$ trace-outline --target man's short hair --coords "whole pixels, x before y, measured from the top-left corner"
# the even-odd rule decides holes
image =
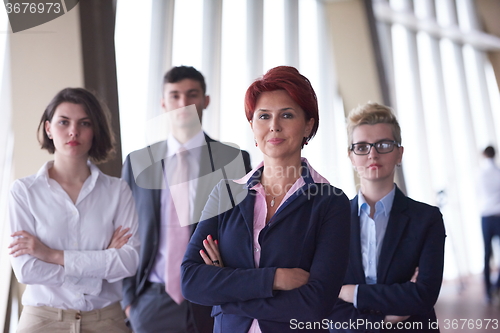
[[[206,85],[204,77],[198,70],[191,66],[178,66],[171,69],[164,75],[163,84],[172,83],[176,83],[185,79],[191,79],[199,82],[201,86],[203,94],[206,95]]]
[[[483,152],[484,156],[488,158],[494,158],[495,156],[495,151],[494,147],[490,146],[489,146],[485,148]]]

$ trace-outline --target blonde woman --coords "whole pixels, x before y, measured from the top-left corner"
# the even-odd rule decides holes
[[[443,269],[445,233],[442,217],[438,208],[410,199],[394,183],[395,170],[401,165],[404,149],[401,144],[401,131],[397,120],[390,108],[376,103],[368,103],[351,111],[348,118],[349,157],[360,178],[360,189],[357,196],[351,200],[351,228],[350,261],[342,289],[331,317],[336,324],[331,328],[331,332],[388,331],[423,332],[438,331],[434,307],[440,291]],[[361,323],[353,328],[348,325],[342,324],[352,322]]]

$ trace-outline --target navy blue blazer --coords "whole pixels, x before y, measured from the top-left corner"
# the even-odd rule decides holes
[[[360,222],[358,214],[358,196],[351,200],[351,232],[350,259],[347,272],[343,284],[358,284],[357,309],[352,304],[339,300],[336,304],[330,319],[340,324],[356,321],[360,319],[380,323],[386,315],[398,315],[402,316],[411,315],[407,322],[422,323],[422,330],[403,330],[407,332],[425,332],[432,331],[429,327],[429,322],[436,322],[434,307],[441,287],[444,261],[445,230],[441,214],[438,208],[408,198],[396,186],[396,192],[380,254],[377,270],[377,284],[371,285],[366,284],[362,261],[360,234]],[[349,329],[331,329],[330,332],[376,332],[380,330],[368,329],[353,330]],[[409,282],[417,266],[419,270],[418,277],[416,283]]]
[[[259,234],[261,253],[259,268],[254,265],[253,228],[255,190],[249,190],[258,180],[254,174],[245,185],[230,181],[231,196],[224,181],[214,189],[203,213],[213,217],[200,222],[189,244],[182,266],[182,286],[184,297],[195,303],[214,306],[212,314],[215,318],[214,332],[247,332],[255,317],[263,333],[294,332],[290,321],[294,319],[300,322],[320,321],[326,317],[337,299],[347,266],[349,243],[349,201],[342,191],[328,184],[314,183],[306,166],[304,178],[305,184],[283,204]],[[307,285],[289,291],[272,291],[276,268],[301,268],[311,273]],[[199,252],[203,247],[202,242],[209,235],[218,240],[224,268],[204,264]],[[230,195],[237,204],[234,208],[230,208]],[[310,330],[318,333],[326,330]]]
[[[139,234],[141,242],[139,267],[135,276],[124,279],[123,284],[123,293],[122,308],[132,303],[145,291],[147,284],[147,279],[154,263],[158,249],[159,242],[161,198],[161,191],[165,186],[164,176],[162,164],[167,153],[167,144],[165,140],[132,153],[126,158],[122,171],[122,178],[129,184],[134,198],[139,219]],[[229,177],[241,177],[251,170],[249,157],[248,153],[216,141],[205,135],[207,145],[201,147],[200,169],[193,217],[193,221],[199,221],[202,210],[213,188],[221,179]],[[204,332],[212,332],[212,319],[210,315],[211,308],[190,304],[191,310],[198,329]],[[235,162],[244,164],[236,168],[227,168],[228,165]],[[196,224],[191,224],[192,232],[196,228]]]

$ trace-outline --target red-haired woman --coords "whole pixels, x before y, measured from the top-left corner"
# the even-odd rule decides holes
[[[309,80],[292,67],[280,66],[270,70],[248,88],[245,99],[246,115],[255,136],[255,143],[263,153],[264,161],[243,178],[235,181],[222,181],[213,191],[203,213],[207,218],[199,224],[190,242],[182,266],[182,284],[185,297],[195,303],[214,306],[212,314],[215,318],[214,332],[286,332],[305,327],[315,328],[311,331],[327,331],[328,325],[324,319],[332,308],[340,289],[347,264],[349,237],[349,203],[347,197],[313,169],[305,158],[301,158],[301,150],[316,133],[319,121],[317,99]]]

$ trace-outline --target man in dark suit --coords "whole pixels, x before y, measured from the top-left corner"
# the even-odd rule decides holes
[[[168,139],[134,152],[127,156],[122,173],[122,178],[127,181],[132,190],[139,218],[139,232],[141,239],[140,261],[137,274],[124,280],[122,305],[135,333],[173,332],[206,333],[213,331],[213,321],[210,316],[211,308],[194,304],[183,299],[180,293],[180,262],[184,254],[187,243],[172,248],[168,246],[183,238],[185,233],[191,235],[199,220],[204,206],[213,187],[222,179],[240,178],[251,169],[248,153],[213,140],[204,133],[201,128],[202,112],[208,105],[210,100],[206,93],[206,87],[203,75],[192,67],[181,66],[173,68],[165,74],[162,107],[167,115],[171,130]],[[173,189],[174,183],[172,174],[179,171],[181,163],[189,179],[183,182],[187,190],[186,200],[179,200],[177,193]],[[177,224],[184,225],[180,213],[184,208],[190,221],[182,227],[173,228],[169,225],[178,215]],[[178,281],[169,289],[173,275]],[[180,207],[187,202],[186,208]],[[170,265],[173,261],[179,265]]]

